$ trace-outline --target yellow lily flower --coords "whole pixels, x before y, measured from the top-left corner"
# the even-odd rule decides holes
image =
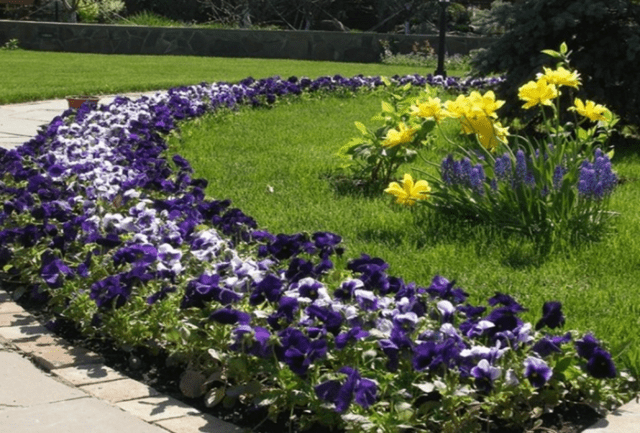
[[[608,119],[603,115],[609,111],[605,106],[598,104],[590,100],[586,100],[584,103],[580,98],[575,98],[574,102],[574,106],[569,108],[569,110],[574,111],[583,116],[588,118],[593,121],[605,121]]]
[[[396,182],[391,182],[384,192],[396,196],[396,203],[410,206],[415,204],[417,200],[424,200],[428,198],[428,195],[431,190],[431,188],[426,180],[420,180],[414,183],[412,176],[410,174],[406,173],[403,178],[402,185]]]
[[[525,101],[523,108],[527,109],[535,106],[539,104],[542,105],[552,105],[552,100],[558,96],[558,92],[556,86],[548,83],[544,77],[536,81],[531,81],[520,87],[518,95],[521,100]]]
[[[489,91],[482,95],[478,91],[473,91],[469,96],[468,100],[470,105],[474,111],[479,110],[487,117],[495,118],[497,117],[496,110],[500,108],[506,102],[501,100],[497,100],[493,91]]]
[[[482,146],[486,149],[494,153],[500,144],[507,144],[508,127],[503,127],[500,122],[495,122],[492,126],[491,131],[479,132],[477,136]]]
[[[408,127],[405,123],[400,123],[396,129],[390,129],[388,132],[386,137],[382,143],[383,146],[388,147],[393,147],[401,144],[405,144],[411,141],[416,132],[420,128],[417,126]]]
[[[560,66],[557,70],[552,70],[549,68],[543,67],[544,74],[538,74],[537,77],[539,79],[544,79],[550,84],[560,86],[564,86],[573,87],[577,89],[579,87],[580,83],[579,73],[576,71],[570,71]]]
[[[434,98],[430,97],[427,101],[422,103],[416,102],[416,105],[411,106],[411,115],[427,119],[432,117],[436,122],[440,122],[444,118],[448,117],[442,106],[441,100],[438,98]]]

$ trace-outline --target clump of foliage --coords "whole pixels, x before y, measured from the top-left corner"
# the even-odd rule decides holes
[[[551,63],[549,58],[540,52],[548,46],[558,46],[565,40],[574,50],[572,64],[583,74],[583,92],[600,103],[605,103],[626,121],[636,124],[640,122],[640,82],[637,78],[637,63],[640,56],[640,5],[629,0],[524,0],[509,7],[511,21],[507,21],[506,32],[486,50],[477,54],[472,62],[475,69],[481,76],[497,72],[506,73],[507,79],[502,88],[502,98],[513,100],[520,84],[533,78],[534,72]],[[515,104],[504,107],[514,115]]]
[[[7,51],[12,50],[16,50],[20,48],[19,45],[19,40],[17,39],[11,39],[5,43],[0,49],[1,50]]]

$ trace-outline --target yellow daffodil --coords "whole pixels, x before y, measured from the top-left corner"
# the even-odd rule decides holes
[[[521,100],[525,101],[523,108],[527,109],[535,106],[539,104],[542,105],[552,105],[552,100],[558,96],[558,92],[556,86],[548,83],[544,77],[536,81],[531,81],[520,87],[518,95]]]
[[[411,115],[427,119],[431,118],[438,122],[447,116],[443,108],[441,100],[438,98],[434,98],[430,97],[426,102],[416,102],[416,105],[411,106]]]
[[[552,70],[549,68],[544,67],[544,74],[538,74],[537,77],[539,79],[544,79],[550,84],[558,86],[564,86],[573,87],[577,89],[580,84],[579,72],[575,71],[570,71],[560,66],[556,70]]]
[[[584,103],[580,98],[576,98],[574,102],[574,106],[568,109],[574,111],[583,116],[588,118],[593,121],[605,121],[608,119],[603,115],[609,111],[605,106],[598,104],[590,100],[586,100]]]
[[[388,147],[394,147],[401,144],[405,144],[411,141],[416,132],[420,128],[417,126],[413,126],[409,127],[404,123],[400,123],[396,129],[390,129],[388,132],[386,137],[382,143],[383,146]]]
[[[410,206],[415,204],[417,200],[423,200],[428,198],[428,195],[431,190],[431,188],[426,180],[420,180],[414,183],[412,176],[409,174],[405,174],[401,185],[396,182],[391,182],[388,188],[383,191],[396,197],[396,203]]]

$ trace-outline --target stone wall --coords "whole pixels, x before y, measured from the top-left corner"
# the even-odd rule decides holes
[[[223,30],[213,29],[156,27],[35,22],[0,20],[0,46],[10,39],[18,39],[22,48],[33,50],[115,54],[184,55],[227,57],[246,57],[336,61],[369,63],[379,61],[382,51],[380,39],[388,39],[401,52],[409,52],[414,42],[421,44],[427,39],[435,49],[438,45],[438,35],[392,35],[372,33],[353,33],[322,31]],[[447,54],[467,54],[471,50],[487,46],[493,40],[488,38],[453,36],[447,36],[446,41]]]

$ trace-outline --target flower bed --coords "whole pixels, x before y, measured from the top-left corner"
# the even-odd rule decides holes
[[[73,320],[87,335],[108,335],[124,347],[144,347],[168,354],[185,368],[184,378],[198,383],[192,396],[203,396],[208,406],[243,404],[267,408],[274,419],[281,413],[295,414],[293,421],[300,429],[318,422],[355,431],[374,430],[476,431],[491,422],[500,427],[530,427],[543,412],[568,403],[585,403],[604,409],[622,402],[624,375],[619,375],[608,352],[594,336],[559,330],[565,322],[559,302],[547,302],[535,327],[518,317],[526,309],[508,295],[499,292],[484,305],[469,305],[466,292],[440,275],[424,287],[390,275],[384,260],[366,255],[346,261],[344,269],[333,262],[344,262],[340,236],[330,233],[275,235],[259,229],[256,222],[228,202],[204,197],[205,179],[192,179],[190,163],[178,155],[169,156],[163,137],[181,120],[240,105],[263,106],[288,95],[360,91],[381,86],[381,78],[335,76],[316,79],[247,79],[237,84],[216,83],[174,89],[135,101],[118,97],[111,105],[64,112],[34,139],[14,150],[0,152],[2,209],[0,213],[0,264],[3,268],[3,287],[16,287],[13,293],[43,300],[58,316]],[[409,76],[393,78],[396,84],[437,85],[460,90],[489,85],[497,80],[464,80]]]

